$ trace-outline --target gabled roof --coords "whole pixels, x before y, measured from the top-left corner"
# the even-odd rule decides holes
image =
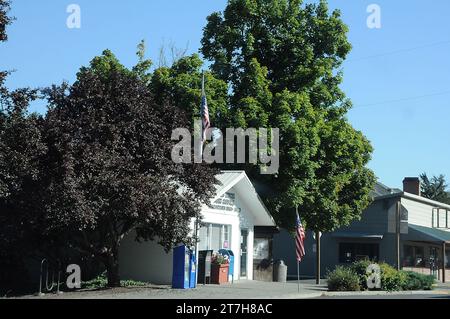
[[[426,204],[427,204],[433,207],[446,209],[450,209],[450,205],[436,201],[420,196],[403,191],[399,189],[394,188],[390,188],[386,186],[381,183],[377,182],[374,188],[375,189],[370,192],[374,200],[380,200],[392,198],[401,197],[405,198]]]
[[[216,196],[210,201],[212,203],[232,188],[234,188],[240,198],[250,210],[250,212],[253,216],[255,222],[255,226],[276,226],[275,221],[262,201],[248,177],[244,171],[223,171],[215,177],[222,183],[216,186]]]
[[[403,192],[399,189],[391,188],[379,182],[376,182],[376,183],[373,190],[371,192],[371,196],[375,198],[379,196],[383,196],[401,192]]]

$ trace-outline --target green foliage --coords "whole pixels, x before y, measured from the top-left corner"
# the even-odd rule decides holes
[[[11,2],[8,0],[0,0],[0,42],[7,41],[8,37],[7,33],[6,32],[6,27],[13,21],[12,17],[8,16],[8,14],[10,10],[10,6]]]
[[[381,271],[381,282],[382,290],[389,291],[397,291],[402,290],[406,282],[407,277],[405,273],[400,271],[385,263],[381,263],[379,264]]]
[[[180,242],[189,243],[193,240],[189,235],[191,218],[200,217],[201,204],[213,196],[216,170],[202,165],[177,165],[171,159],[171,151],[174,143],[171,139],[172,129],[180,127],[189,127],[190,122],[182,110],[170,104],[158,104],[146,83],[132,71],[125,68],[110,51],[106,50],[103,55],[93,59],[89,67],[83,67],[77,75],[77,81],[72,85],[55,86],[46,91],[50,106],[45,121],[45,132],[49,150],[45,164],[47,168],[44,180],[46,215],[49,222],[49,229],[63,229],[72,235],[70,243],[74,248],[94,256],[105,265],[108,271],[108,284],[119,285],[118,268],[118,248],[122,239],[132,231],[136,232],[136,240],[152,240],[158,237],[158,241],[167,251]]]
[[[186,112],[190,119],[199,118],[200,114],[202,72],[201,68],[204,63],[196,53],[190,56],[183,57],[178,60],[170,67],[161,67],[156,69],[153,73],[149,86],[154,96],[156,102],[160,104],[169,103]],[[227,127],[230,120],[229,115],[228,101],[227,92],[228,88],[226,83],[216,78],[209,72],[205,72],[205,91],[207,96],[210,118],[214,126],[221,128]]]
[[[430,179],[426,173],[420,174],[421,186],[421,196],[437,201],[444,203],[450,204],[450,195],[447,189],[448,185],[446,182],[444,175],[434,176]]]
[[[341,266],[337,266],[335,269],[327,274],[327,280],[328,290],[333,291],[360,291],[360,279],[355,271],[349,267]]]
[[[358,275],[360,284],[361,290],[366,290],[368,289],[367,285],[367,281],[368,277],[367,269],[370,265],[375,263],[373,262],[368,259],[361,259],[363,260],[356,261],[352,264],[350,268]]]
[[[7,26],[11,24],[14,19],[14,18],[8,15],[11,8],[10,9],[11,2],[8,0],[0,0],[0,43],[8,40],[8,35],[6,31]],[[4,81],[9,72],[8,71],[0,70],[0,91],[4,94],[8,91],[3,87]],[[0,111],[2,108],[1,103],[0,105]]]
[[[83,281],[81,284],[81,288],[84,289],[102,289],[107,287],[108,280],[107,279],[106,272],[105,272],[100,275],[88,281]]]
[[[211,68],[213,75],[229,85],[230,121],[223,121],[241,127],[271,127],[280,129],[280,168],[278,174],[267,176],[259,175],[259,169],[246,165],[241,166],[264,191],[260,194],[278,223],[285,228],[292,229],[295,224],[295,207],[297,205],[303,221],[308,229],[325,232],[347,225],[353,220],[359,218],[361,213],[370,203],[369,193],[375,182],[374,173],[366,167],[373,150],[368,140],[351,126],[345,116],[351,104],[339,87],[342,82],[341,66],[351,48],[347,38],[348,27],[341,21],[339,10],[329,12],[326,1],[305,4],[299,0],[229,0],[224,11],[211,14],[204,29],[201,52],[212,63]]]
[[[221,254],[215,254],[212,258],[211,263],[217,265],[221,265],[230,263],[229,262],[228,257]]]
[[[145,42],[143,39],[138,45],[136,54],[138,58],[138,62],[132,69],[133,73],[137,75],[139,79],[141,79],[145,84],[149,84],[151,80],[152,75],[149,71],[153,63],[150,59],[146,59],[145,56],[146,47]]]
[[[435,278],[429,275],[425,275],[410,271],[399,271],[385,263],[379,263],[381,279],[381,290],[386,291],[415,290],[432,290],[435,282]],[[349,291],[368,290],[367,281],[369,274],[366,272],[369,265],[378,263],[366,259],[354,262],[351,266],[338,266],[331,272],[327,276],[328,289],[331,291]],[[357,286],[355,283],[355,277],[357,282]]]
[[[342,92],[336,90],[335,82],[341,82],[341,74],[333,74],[332,69],[339,67],[351,48],[346,36],[348,28],[340,18],[340,13],[337,9],[329,15],[326,2],[321,0],[319,4],[307,4],[302,8],[302,1],[274,0],[230,0],[223,13],[215,12],[208,17],[202,40],[202,52],[205,57],[213,62],[212,69],[221,79],[231,83],[234,89],[245,82],[243,74],[247,72],[251,62],[255,58],[259,64],[267,68],[271,91],[280,92],[284,89],[295,92],[310,88],[314,89],[314,95],[321,95],[326,94],[329,100],[339,98]]]
[[[403,285],[403,290],[432,290],[435,282],[435,277],[430,275],[426,275],[410,271],[403,271],[404,275],[405,273],[406,279]]]
[[[103,289],[107,287],[108,285],[108,281],[107,277],[106,272],[105,272],[100,275],[88,281],[83,281],[81,284],[81,288],[84,289]],[[121,280],[120,282],[120,286],[123,287],[144,287],[150,285],[147,283],[138,281],[130,280]]]

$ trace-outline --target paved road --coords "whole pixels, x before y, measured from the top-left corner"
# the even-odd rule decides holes
[[[326,289],[325,285],[316,286],[312,280],[306,280],[301,282],[299,292],[297,282],[291,281],[284,283],[249,281],[244,280],[222,285],[199,285],[197,289],[181,290],[172,289],[168,286],[154,286],[142,288],[121,288],[92,291],[81,291],[65,293],[61,295],[49,294],[42,297],[30,296],[24,298],[78,299],[187,299],[222,299],[226,300],[249,299],[290,299],[311,298],[320,296]]]
[[[223,285],[200,285],[197,289],[183,290],[172,289],[168,286],[153,286],[138,288],[124,288],[108,289],[92,291],[81,291],[66,293],[62,295],[48,294],[43,297],[29,296],[23,298],[78,299],[187,299],[219,299],[228,300],[251,299],[302,299],[309,298],[332,299],[444,299],[450,299],[450,284],[439,284],[435,291],[421,292],[403,292],[395,293],[373,292],[343,293],[338,293],[328,292],[325,285],[316,286],[313,280],[302,280],[300,286],[300,292],[296,281],[290,281],[286,283],[281,283],[250,281],[245,280]]]
[[[450,295],[444,294],[446,295],[435,295],[427,294],[423,295],[419,294],[414,294],[412,295],[390,295],[392,296],[386,295],[364,296],[325,296],[314,298],[315,299],[349,299],[356,300],[367,299],[365,300],[371,299],[381,300],[379,299],[387,300],[385,299],[392,300],[398,300],[421,299],[450,299]]]

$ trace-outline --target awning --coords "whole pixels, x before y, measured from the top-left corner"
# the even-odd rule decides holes
[[[331,235],[332,237],[341,238],[363,239],[382,239],[384,235],[380,234],[367,233],[355,232],[333,232]]]
[[[446,231],[444,230],[416,225],[409,224],[409,229],[408,233],[404,238],[405,240],[414,241],[430,242],[441,243],[445,242],[450,244],[450,231]]]

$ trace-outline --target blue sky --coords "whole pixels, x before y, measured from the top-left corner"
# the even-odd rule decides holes
[[[350,29],[349,38],[354,48],[345,64],[343,89],[352,100],[355,106],[348,114],[349,121],[370,139],[375,149],[370,166],[382,182],[393,187],[400,187],[404,176],[416,176],[421,173],[438,174],[442,173],[450,177],[450,124],[450,58],[450,0],[421,1],[415,0],[329,0],[330,7],[339,8]],[[156,62],[160,45],[173,43],[178,47],[188,47],[188,53],[198,52],[206,15],[225,8],[226,0],[177,0],[165,1],[131,0],[127,2],[104,0],[41,0],[37,1],[14,0],[12,13],[18,20],[8,29],[9,41],[0,45],[0,69],[17,69],[9,78],[6,84],[11,88],[27,86],[36,87],[73,80],[80,66],[85,65],[105,48],[111,49],[125,65],[132,66],[135,62],[136,44],[142,39],[146,40],[148,47],[148,56]],[[73,2],[81,6],[81,29],[70,29],[66,27],[66,7]],[[366,24],[367,15],[366,8],[374,2],[381,7],[381,29],[369,29]],[[45,107],[42,103],[33,105],[32,111],[45,112]]]

